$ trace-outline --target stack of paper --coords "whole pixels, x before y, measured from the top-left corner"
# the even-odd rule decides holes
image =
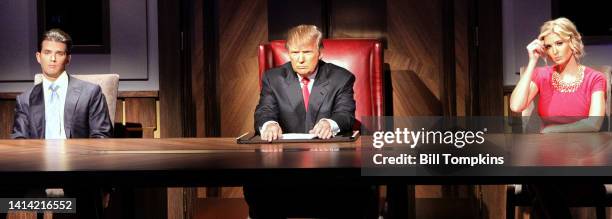
[[[314,134],[295,133],[294,133],[287,133],[282,135],[282,139],[289,140],[293,140],[308,139],[312,139],[316,138],[316,135]]]

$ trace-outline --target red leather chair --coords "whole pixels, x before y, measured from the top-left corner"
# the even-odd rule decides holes
[[[378,40],[368,39],[323,39],[322,60],[345,68],[354,74],[356,78],[354,87],[356,106],[356,112],[355,114],[357,121],[354,129],[359,129],[361,122],[363,116],[383,116],[384,112],[383,79],[382,64],[383,66],[382,45]],[[289,56],[285,44],[285,40],[275,40],[268,44],[260,45],[258,49],[259,71],[259,79],[261,88],[261,77],[266,70],[282,65],[289,61]],[[376,124],[376,128],[380,128],[380,124]]]

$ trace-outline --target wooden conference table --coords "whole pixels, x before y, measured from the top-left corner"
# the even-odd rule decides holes
[[[533,134],[517,135],[491,134],[486,137],[494,142],[500,140],[508,144],[495,144],[498,152],[502,152],[511,166],[522,167],[551,168],[559,173],[564,172],[564,167],[579,168],[580,173],[594,170],[608,174],[576,177],[572,175],[539,177],[514,175],[486,176],[471,175],[450,177],[446,176],[362,176],[362,165],[372,160],[366,157],[376,152],[371,145],[371,137],[363,136],[354,142],[334,143],[237,144],[234,138],[181,138],[159,139],[81,139],[59,140],[0,140],[0,173],[4,180],[0,180],[2,186],[50,187],[63,186],[163,187],[186,186],[238,186],[254,183],[275,183],[298,184],[334,183],[339,184],[360,182],[371,184],[383,184],[401,187],[388,197],[389,211],[396,215],[407,215],[405,207],[410,203],[410,192],[400,186],[408,184],[504,184],[533,182],[535,178],[544,181],[559,181],[561,176],[567,182],[591,182],[612,183],[612,133],[587,133],[583,134]],[[472,147],[477,151],[484,148]]]
[[[320,144],[305,143],[285,145],[281,144],[237,144],[234,138],[174,138],[172,139],[81,139],[59,140],[0,140],[0,174],[12,180],[0,180],[1,184],[44,186],[79,184],[110,186],[152,186],[241,185],[247,183],[267,182],[273,180],[280,181],[285,180],[289,183],[318,181],[325,178],[343,180],[360,176],[360,151],[356,147],[359,143]]]
[[[0,140],[0,172],[6,180],[0,181],[2,185],[43,186],[82,184],[108,186],[227,186],[269,182],[286,183],[351,182],[358,180],[379,184],[390,182],[399,182],[427,184],[470,183],[478,184],[495,183],[520,183],[521,177],[512,176],[488,177],[428,177],[424,176],[402,177],[361,177],[362,155],[370,153],[373,147],[369,144],[370,138],[363,136],[355,142],[330,143],[237,144],[234,138],[182,138],[160,139],[82,139],[60,140]],[[513,144],[501,146],[504,154],[510,157],[509,164],[517,166],[576,167],[599,169],[612,167],[612,133],[588,133],[586,134],[533,134],[516,136]],[[610,183],[612,174],[591,178]],[[497,137],[506,138],[503,134],[490,134],[492,140]]]

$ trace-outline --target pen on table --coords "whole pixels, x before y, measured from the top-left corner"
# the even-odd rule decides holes
[[[247,135],[249,132],[247,132],[243,134],[236,138],[236,140],[237,140]]]

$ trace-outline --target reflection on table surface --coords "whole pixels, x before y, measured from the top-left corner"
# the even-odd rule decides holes
[[[373,150],[371,136],[361,136],[357,141],[337,143],[294,143],[272,144],[237,144],[235,138],[180,138],[158,139],[81,139],[59,140],[0,140],[0,171],[69,171],[82,170],[93,171],[166,170],[235,169],[272,168],[347,168],[360,169],[362,152]],[[509,157],[508,164],[522,166],[606,166],[612,162],[612,132],[594,133],[542,134],[487,134],[485,138],[488,143],[481,145],[469,145],[461,149],[467,153],[483,151],[494,148]],[[420,145],[420,150],[424,150],[429,145]],[[458,149],[448,145],[449,150]]]

